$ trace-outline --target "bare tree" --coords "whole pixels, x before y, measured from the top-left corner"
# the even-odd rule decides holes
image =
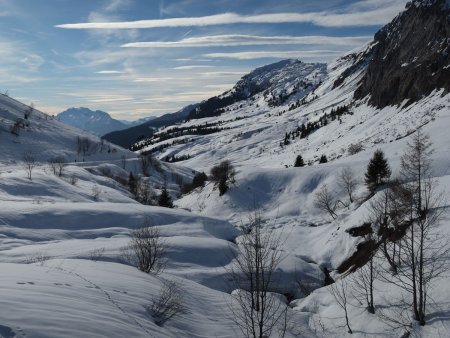
[[[337,207],[337,203],[333,198],[329,190],[327,185],[323,185],[317,193],[315,194],[314,205],[317,208],[328,213],[333,219],[337,219],[337,215],[335,211]]]
[[[149,176],[149,170],[152,164],[151,154],[141,154],[139,157],[141,165],[141,167],[143,175],[148,176]]]
[[[339,172],[338,181],[339,185],[345,190],[348,195],[350,203],[353,203],[354,199],[353,198],[354,191],[355,191],[358,185],[358,180],[357,180],[354,172],[351,168],[347,167],[345,167]]]
[[[349,318],[348,313],[348,305],[349,305],[347,296],[348,292],[348,288],[347,283],[344,278],[335,283],[330,286],[329,290],[332,295],[341,309],[344,311],[344,315],[346,323],[346,326],[348,330],[348,333],[352,334],[353,332],[350,326]]]
[[[376,240],[380,243],[381,251],[389,264],[392,273],[396,275],[398,268],[398,261],[396,261],[396,257],[398,254],[398,243],[402,235],[399,230],[399,226],[401,215],[398,214],[401,209],[397,207],[396,198],[398,190],[395,183],[387,183],[389,184],[370,201],[369,208],[370,213],[369,220],[376,232],[378,237]]]
[[[26,119],[27,121],[34,111],[34,103],[31,103],[29,107],[24,111],[24,119]]]
[[[37,164],[36,159],[33,153],[34,152],[28,151],[26,153],[25,151],[23,158],[25,169],[27,173],[27,176],[29,180],[32,180],[32,172],[35,167]]]
[[[130,243],[126,249],[125,257],[130,263],[134,265],[140,270],[146,273],[150,273],[151,272],[156,274],[162,271],[165,266],[165,262],[163,259],[167,249],[167,245],[160,233],[158,229],[151,224],[150,220],[146,219],[143,225],[131,231],[131,235]]]
[[[363,266],[356,270],[351,277],[353,283],[352,284],[353,288],[352,289],[354,297],[361,303],[365,304],[366,309],[369,313],[373,314],[375,313],[374,296],[375,288],[374,284],[378,274],[378,270],[375,266],[374,257],[375,253],[372,253],[370,257],[368,262]]]
[[[421,325],[425,325],[426,321],[427,307],[429,300],[429,290],[435,280],[448,270],[448,257],[450,250],[448,239],[436,231],[443,211],[441,207],[442,201],[442,195],[437,192],[436,181],[432,178],[431,165],[432,144],[427,136],[420,129],[412,136],[412,141],[408,143],[407,149],[401,160],[401,176],[404,182],[403,187],[404,194],[402,199],[404,206],[408,211],[408,220],[409,227],[402,241],[402,247],[401,262],[404,268],[399,270],[399,276],[393,281],[412,295],[412,307],[414,318]]]
[[[124,169],[126,168],[127,161],[127,157],[126,155],[122,155],[121,158],[121,162],[123,170]]]
[[[276,292],[276,270],[281,260],[280,242],[280,236],[263,231],[263,225],[260,216],[256,214],[251,221],[252,225],[249,231],[243,234],[239,239],[239,243],[234,263],[229,272],[235,290],[232,294],[237,304],[237,308],[232,306],[233,315],[236,323],[245,337],[261,338],[270,336],[275,328],[279,328],[278,337],[283,337],[287,326],[287,306],[274,296],[273,292]]]
[[[145,181],[141,178],[136,181],[137,185],[137,195],[136,197],[137,201],[143,204],[148,205],[153,205],[156,203],[157,195],[155,191],[149,182]]]
[[[55,175],[60,177],[63,175],[64,169],[65,168],[67,164],[65,158],[61,156],[57,156],[50,159],[49,162],[51,168],[54,174]]]
[[[157,325],[162,326],[166,322],[176,316],[187,312],[187,309],[183,302],[183,293],[177,283],[172,281],[165,281],[162,287],[159,295],[156,299],[152,300],[151,306],[148,307],[147,310],[154,319]]]

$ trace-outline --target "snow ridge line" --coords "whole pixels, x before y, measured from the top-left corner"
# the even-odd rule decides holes
[[[120,305],[120,304],[111,297],[110,293],[105,290],[95,283],[91,281],[85,277],[75,272],[69,271],[61,267],[57,268],[68,274],[70,274],[79,278],[88,283],[96,289],[97,289],[104,293],[109,302],[111,303],[118,309],[127,317],[132,321],[140,328],[144,331],[151,337],[156,338],[156,336],[152,335],[142,324],[126,312]]]

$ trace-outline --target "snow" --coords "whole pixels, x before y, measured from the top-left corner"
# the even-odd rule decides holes
[[[371,201],[364,186],[360,184],[355,194],[355,202],[339,209],[335,220],[314,207],[314,196],[325,184],[341,201],[347,201],[347,196],[337,184],[337,176],[342,168],[349,167],[357,174],[361,184],[368,160],[378,147],[384,151],[395,176],[410,135],[421,126],[434,143],[433,174],[446,197],[450,183],[450,95],[438,89],[416,103],[377,110],[362,100],[350,106],[351,113],[327,124],[303,139],[296,138],[287,146],[279,146],[285,134],[303,123],[315,121],[335,107],[352,103],[353,94],[364,72],[364,66],[372,45],[368,44],[315,73],[307,66],[304,75],[320,87],[296,94],[280,106],[270,106],[262,93],[232,105],[221,116],[186,122],[182,126],[222,120],[227,129],[215,134],[194,137],[189,144],[172,146],[157,155],[162,158],[170,154],[191,156],[180,164],[158,163],[152,170],[148,179],[158,191],[167,179],[176,209],[142,205],[135,201],[121,181],[126,180],[130,171],[140,175],[141,171],[138,155],[107,143],[101,149],[99,139],[55,120],[41,112],[35,111],[17,136],[10,133],[10,128],[28,107],[6,96],[0,96],[0,162],[0,301],[0,337],[239,337],[240,333],[232,318],[233,292],[228,272],[240,241],[239,230],[257,210],[261,215],[265,231],[280,237],[282,260],[276,272],[279,279],[275,296],[284,303],[290,295],[288,337],[347,337],[341,310],[327,287],[323,286],[326,269],[340,283],[351,279],[334,271],[339,265],[354,253],[362,238],[351,236],[347,231],[366,222]],[[147,222],[159,230],[168,247],[165,271],[159,275],[142,273],[125,261],[123,249],[128,245],[130,230]],[[431,305],[427,326],[414,328],[417,337],[450,337],[450,286],[446,277],[436,282],[430,296],[437,301]],[[221,198],[212,181],[184,196],[179,196],[179,181],[189,183],[196,171],[206,171],[223,159],[229,159],[237,169],[236,182]],[[188,311],[158,327],[147,308],[169,281],[176,281],[182,290],[183,301]],[[393,329],[378,316],[370,315],[353,298],[348,309],[354,337],[400,337],[402,329]],[[301,80],[284,71],[294,65],[293,60],[260,70],[253,74],[276,94],[280,90],[293,91],[292,82]],[[377,280],[376,309],[391,311],[390,300],[403,291]],[[61,177],[55,176],[46,163],[49,157],[63,154],[69,162]],[[38,164],[29,181],[22,162],[23,153],[28,150],[35,154]],[[77,150],[77,137],[86,137],[100,147],[83,157]],[[446,213],[437,231],[443,236],[450,236],[450,216]],[[293,168],[295,157],[300,154],[309,165],[301,168]],[[315,289],[309,296],[299,289],[299,279]],[[363,149],[355,155],[348,152],[348,146],[358,143]],[[323,153],[330,159],[325,165],[316,163]],[[304,97],[304,103],[292,109],[291,104]],[[271,83],[272,76],[274,71],[282,74]],[[336,87],[335,82],[345,74],[346,78]]]

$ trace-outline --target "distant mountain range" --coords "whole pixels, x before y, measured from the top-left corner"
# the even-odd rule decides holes
[[[126,129],[149,121],[155,118],[153,116],[133,121],[116,120],[107,113],[99,110],[94,111],[88,108],[81,107],[79,108],[70,108],[65,111],[58,114],[57,119],[62,122],[77,128],[91,133],[95,135],[100,136],[114,131]]]
[[[176,113],[166,114],[141,124],[125,128],[104,135],[103,138],[108,141],[126,148],[141,140],[152,136],[155,129],[176,124],[188,118],[189,114],[199,105],[190,105],[185,107]]]

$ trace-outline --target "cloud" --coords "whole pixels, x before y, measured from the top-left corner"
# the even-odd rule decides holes
[[[124,74],[126,73],[122,71],[112,70],[102,70],[104,71],[99,71],[95,73],[98,74],[107,75],[114,74]]]
[[[104,6],[104,10],[108,12],[114,12],[125,7],[126,7],[130,6],[131,2],[131,0],[110,0],[107,2],[109,3]]]
[[[318,26],[329,27],[353,27],[360,26],[381,25],[388,22],[403,9],[406,2],[405,0],[392,0],[388,2],[385,0],[370,0],[356,3],[349,6],[343,10],[339,11],[330,11],[299,13],[272,13],[252,15],[242,15],[234,13],[225,13],[207,16],[197,17],[187,17],[133,21],[111,22],[106,21],[102,22],[95,22],[64,24],[56,25],[55,27],[67,29],[143,29],[169,27],[197,27],[217,25],[244,24],[267,24],[290,23],[311,23]]]
[[[208,65],[189,65],[185,66],[181,66],[175,67],[172,69],[179,70],[188,70],[204,68],[215,68],[214,66]]]
[[[223,58],[230,59],[247,60],[269,58],[283,59],[284,58],[294,58],[305,59],[309,58],[322,59],[322,60],[335,58],[341,55],[342,52],[331,50],[312,50],[310,51],[250,51],[244,52],[222,53],[213,53],[205,54],[202,56],[213,58]]]
[[[231,35],[217,35],[194,37],[187,38],[176,41],[165,41],[135,42],[122,45],[122,47],[129,48],[170,48],[193,47],[237,46],[268,45],[323,45],[346,46],[359,46],[369,41],[371,36],[342,37],[322,36],[267,36],[245,35],[233,34]]]

